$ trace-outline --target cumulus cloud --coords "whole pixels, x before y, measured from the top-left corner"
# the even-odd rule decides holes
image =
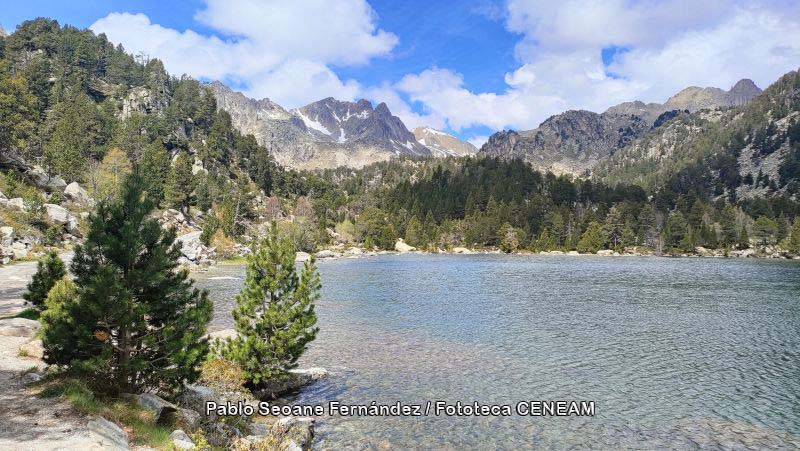
[[[493,2],[478,5],[478,11],[490,20],[502,21],[508,31],[519,36],[514,51],[519,66],[505,75],[505,88],[496,92],[473,92],[462,75],[447,67],[433,67],[373,86],[363,86],[357,80],[343,80],[335,73],[338,67],[369,64],[371,59],[388,55],[399,43],[396,35],[378,28],[375,13],[365,0],[307,0],[288,2],[277,0],[208,0],[194,18],[225,38],[165,28],[141,14],[113,13],[91,26],[135,53],[141,51],[163,60],[169,72],[236,82],[252,97],[269,97],[290,109],[331,95],[346,101],[362,97],[384,103],[410,127],[425,125],[467,133],[472,127],[531,129],[549,116],[571,108],[601,111],[612,105],[629,100],[660,102],[689,85],[728,88],[740,78],[752,78],[762,89],[789,70],[796,69],[800,58],[800,4],[786,0],[693,1],[689,0],[508,0],[500,11]],[[610,62],[600,55],[610,49],[617,49]]]
[[[762,89],[789,70],[796,69],[800,56],[800,6],[791,2],[738,2],[674,0],[670,1],[570,0],[558,2],[531,0],[510,0],[507,5],[506,29],[522,36],[514,51],[521,66],[504,76],[507,87],[502,93],[474,92],[465,87],[461,75],[445,69],[433,68],[405,77],[393,87],[422,103],[426,111],[441,117],[456,131],[477,125],[499,128],[531,129],[551,115],[570,109],[604,110],[610,106],[625,101],[663,102],[671,95],[690,85],[729,87],[741,78],[752,78]],[[601,56],[604,49],[620,49],[607,66]]]
[[[255,97],[269,97],[287,107],[299,106],[329,95],[351,101],[361,89],[355,80],[341,80],[330,67],[366,64],[372,58],[388,54],[399,42],[395,35],[377,28],[375,13],[365,0],[343,0],[332,2],[321,0],[308,0],[287,2],[279,0],[207,0],[205,8],[196,14],[196,20],[223,34],[234,37],[227,39],[202,35],[190,30],[182,32],[155,24],[144,14],[113,13],[95,22],[90,28],[99,33],[105,33],[112,42],[121,43],[133,53],[143,52],[163,60],[169,72],[201,78],[234,80],[246,86],[246,93]]]

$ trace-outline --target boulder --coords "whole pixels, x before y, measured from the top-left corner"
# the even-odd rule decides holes
[[[15,231],[13,227],[9,226],[3,226],[1,227],[0,228],[0,237],[5,238],[14,238],[15,236]]]
[[[39,321],[21,318],[12,318],[10,319],[6,319],[0,320],[0,336],[22,337],[29,338],[33,338],[38,331],[40,326]]]
[[[144,393],[142,394],[134,395],[132,396],[140,407],[153,413],[155,422],[158,424],[164,424],[170,414],[174,413],[178,410],[177,406],[151,393]]]
[[[171,424],[179,426],[189,430],[195,430],[200,426],[201,420],[201,414],[193,410],[184,408],[178,408],[175,412],[167,413],[164,418],[165,420],[165,424]]]
[[[614,251],[609,249],[604,249],[602,250],[598,250],[596,253],[596,255],[603,256],[612,256],[614,255]]]
[[[47,216],[51,222],[62,225],[66,225],[69,223],[72,216],[67,209],[59,205],[53,204],[44,204],[46,211]]]
[[[285,417],[276,421],[271,428],[270,434],[275,438],[276,442],[282,444],[282,449],[295,450],[293,449],[307,450],[311,449],[311,445],[314,437],[314,429],[315,419],[307,417]]]
[[[401,253],[405,253],[409,252],[417,250],[416,249],[416,248],[407,244],[403,239],[398,239],[395,244],[395,250]]]
[[[48,191],[63,192],[67,185],[67,184],[61,177],[55,176],[49,176],[44,169],[39,166],[35,166],[26,172],[26,174],[30,180],[34,182],[37,186]]]
[[[17,248],[12,246],[13,259],[18,260],[27,258],[28,254],[28,250],[23,247],[24,248]]]
[[[194,450],[196,447],[189,436],[182,430],[179,429],[174,431],[170,434],[170,438],[175,449],[180,450]]]
[[[572,256],[576,256],[580,255],[578,251],[569,251],[566,255]]]
[[[355,247],[348,249],[346,252],[347,255],[357,255],[355,256],[363,255],[364,251],[361,248]]]
[[[30,385],[39,382],[44,378],[41,374],[34,372],[25,372],[20,378],[20,382],[24,385]]]
[[[338,256],[335,252],[326,249],[318,252],[315,254],[318,259],[334,258]]]
[[[223,340],[227,338],[235,338],[239,334],[233,329],[223,329],[206,334],[206,336],[211,342],[215,339],[219,339]]]
[[[90,432],[97,440],[104,450],[129,450],[128,439],[128,434],[121,428],[115,424],[99,416],[87,425]]]
[[[453,253],[458,254],[471,254],[474,252],[469,249],[462,247],[454,247],[452,250]]]
[[[84,205],[90,205],[92,201],[87,191],[83,188],[76,182],[71,182],[73,183],[68,184],[64,190],[64,195],[69,199],[77,203]]]
[[[311,255],[305,252],[299,251],[296,254],[295,261],[298,262],[305,262],[309,260],[310,260]]]
[[[16,197],[18,198],[12,198],[5,202],[5,207],[14,210],[23,211],[27,211],[27,206],[22,198]]]
[[[18,351],[19,355],[38,359],[42,359],[44,355],[44,350],[42,340],[38,339],[35,339],[18,347]]]

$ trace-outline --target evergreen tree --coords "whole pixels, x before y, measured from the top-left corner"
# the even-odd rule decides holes
[[[796,218],[792,229],[788,239],[787,247],[789,251],[795,254],[800,254],[800,218]]]
[[[688,225],[683,215],[680,211],[676,211],[669,217],[665,226],[664,233],[665,246],[669,249],[686,252],[691,250],[691,242],[687,239],[688,231]]]
[[[139,166],[141,176],[151,199],[158,205],[164,200],[165,181],[169,172],[170,164],[169,156],[162,143],[156,141],[145,147]]]
[[[749,237],[746,226],[743,225],[740,230],[738,237],[738,245],[740,249],[746,249],[750,247],[750,242]]]
[[[295,250],[289,240],[278,236],[277,228],[273,225],[269,233],[257,246],[248,260],[244,287],[239,293],[233,314],[238,334],[236,338],[226,340],[220,348],[223,357],[239,365],[252,385],[257,386],[272,380],[284,378],[288,370],[297,366],[297,361],[317,333],[316,323],[315,302],[319,299],[320,281],[313,259],[305,263],[301,273],[297,274],[295,267]]]
[[[579,241],[577,248],[578,251],[584,253],[595,253],[604,247],[607,241],[603,228],[599,223],[592,221],[589,225]]]
[[[500,240],[500,247],[503,252],[510,253],[515,251],[521,246],[521,240],[518,232],[510,223],[505,223],[501,228],[499,232]]]
[[[66,273],[66,269],[63,262],[55,251],[50,251],[44,259],[39,261],[37,265],[37,271],[33,276],[31,281],[27,286],[27,292],[22,296],[26,301],[32,304],[35,309],[42,310],[45,306],[45,301],[50,290],[57,282],[65,277]]]
[[[99,389],[114,392],[136,392],[144,390],[169,390],[198,377],[197,365],[206,357],[208,342],[202,338],[212,313],[212,305],[205,292],[195,288],[186,271],[177,270],[181,244],[175,242],[175,230],[163,230],[157,221],[150,217],[155,205],[145,192],[140,176],[134,174],[126,180],[120,197],[112,202],[102,201],[90,219],[90,227],[85,243],[76,248],[72,268],[77,288],[75,300],[62,306],[62,314],[53,321],[54,325],[44,335],[47,362],[67,364],[97,384]],[[64,323],[73,325],[72,330],[65,335]]]
[[[187,212],[190,205],[191,194],[194,189],[194,181],[192,173],[192,165],[186,152],[180,152],[174,161],[168,175],[165,190],[166,202],[172,207],[182,211]]]
[[[425,241],[423,226],[419,219],[415,216],[412,216],[409,220],[406,225],[405,238],[405,242],[412,246],[418,247],[423,245]]]

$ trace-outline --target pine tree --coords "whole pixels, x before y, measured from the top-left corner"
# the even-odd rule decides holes
[[[581,237],[578,244],[577,249],[579,252],[586,253],[595,253],[604,247],[607,241],[607,239],[602,226],[593,220],[589,225]]]
[[[96,383],[98,389],[113,392],[135,392],[145,390],[169,390],[194,380],[198,375],[197,365],[206,357],[208,342],[202,338],[212,313],[212,305],[205,292],[195,288],[186,271],[177,271],[180,246],[175,240],[175,230],[163,230],[157,221],[150,217],[155,205],[145,192],[140,176],[134,174],[126,180],[120,197],[111,202],[102,201],[90,219],[90,229],[84,244],[77,247],[71,268],[77,288],[76,299],[62,307],[64,311],[56,325],[66,322],[74,325],[70,334],[59,334],[63,327],[51,327],[52,333],[45,333],[46,362],[67,364]]]
[[[39,310],[43,310],[45,306],[45,301],[50,290],[57,282],[65,277],[66,273],[65,265],[56,252],[50,251],[44,259],[38,262],[37,266],[37,270],[27,288],[28,291],[22,296],[25,300],[33,305],[33,307]]]
[[[169,155],[161,142],[155,142],[145,147],[139,166],[140,171],[145,187],[153,201],[158,205],[164,200],[164,193],[165,181],[169,172],[170,164]]]
[[[185,212],[187,211],[190,204],[191,194],[194,189],[194,181],[192,173],[192,166],[186,153],[181,152],[174,161],[172,167],[170,168],[165,189],[166,202],[172,207]]]
[[[318,330],[315,326],[317,319],[314,307],[320,295],[320,280],[313,259],[305,263],[299,276],[295,269],[295,250],[289,240],[278,236],[277,227],[273,225],[269,233],[257,246],[249,258],[244,286],[237,297],[237,304],[233,312],[237,334],[236,338],[225,340],[220,349],[223,357],[239,365],[252,385],[258,386],[269,381],[283,378],[288,370],[297,366],[297,361],[308,345],[315,337]]]
[[[795,254],[800,254],[800,217],[795,219],[794,225],[789,236],[787,240],[787,247],[789,251]]]

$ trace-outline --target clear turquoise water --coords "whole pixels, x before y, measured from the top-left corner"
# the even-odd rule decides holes
[[[429,400],[514,404],[523,400],[594,400],[596,417],[434,417],[412,418],[329,417],[318,419],[316,449],[730,449],[800,449],[800,266],[797,262],[748,260],[475,255],[402,255],[320,262],[324,296],[318,307],[320,334],[302,361],[303,366],[323,366],[332,371],[332,377],[304,391],[290,402],[307,404],[336,400],[346,403],[424,403]],[[230,311],[244,274],[241,266],[221,266],[196,276],[201,286],[208,287],[216,304],[215,329],[231,327]]]

